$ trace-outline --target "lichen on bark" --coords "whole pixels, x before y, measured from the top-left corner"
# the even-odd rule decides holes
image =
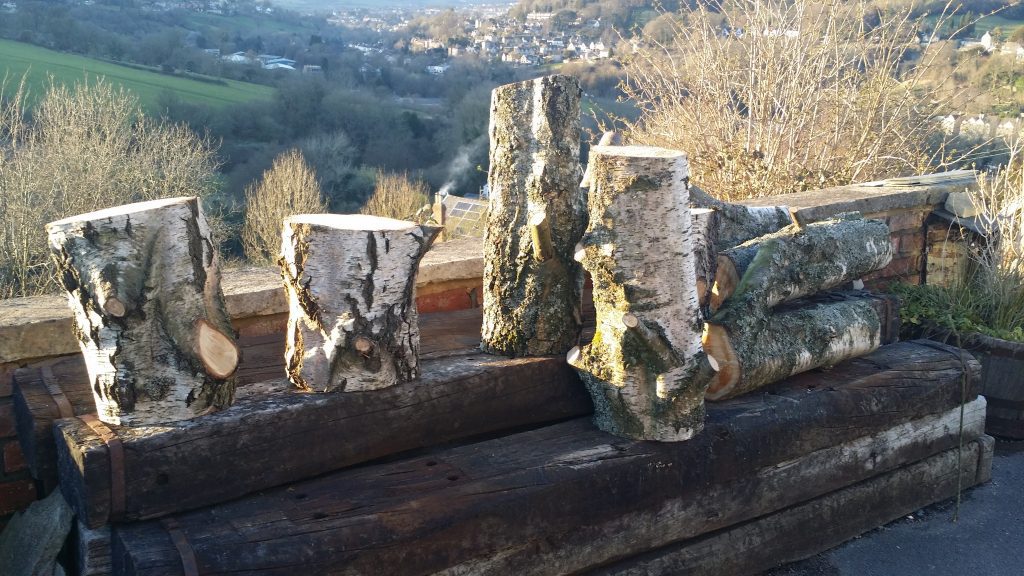
[[[576,343],[580,328],[580,310],[583,275],[579,264],[573,260],[574,248],[584,230],[586,214],[585,199],[579,187],[581,171],[579,163],[581,90],[577,79],[565,76],[550,76],[496,88],[492,95],[490,133],[491,140],[489,186],[491,192],[488,221],[484,236],[485,259],[481,348],[487,352],[509,356],[563,354]],[[534,238],[550,239],[550,251],[534,247]],[[546,228],[539,237],[530,221],[543,222]]]

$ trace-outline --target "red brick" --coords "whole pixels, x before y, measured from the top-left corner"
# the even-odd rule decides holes
[[[447,312],[475,308],[480,306],[481,291],[480,287],[469,289],[462,287],[452,288],[452,289],[424,295],[418,295],[416,299],[418,311],[422,313],[437,312]]]
[[[915,255],[919,255],[923,253],[925,244],[925,239],[923,234],[919,232],[903,234],[899,236],[899,245],[897,253],[902,256]]]
[[[12,513],[23,509],[36,500],[36,489],[32,479],[25,479],[0,484],[0,516]]]
[[[913,230],[920,230],[923,225],[926,214],[919,211],[903,211],[895,213],[889,215],[888,222],[891,232]]]
[[[15,426],[15,419],[12,401],[9,397],[5,399],[0,399],[0,438],[14,437],[16,435]]]
[[[12,395],[13,385],[13,374],[17,367],[10,363],[0,365],[0,398],[8,397]]]
[[[26,469],[27,466],[22,451],[18,442],[14,440],[9,440],[3,447],[3,465],[5,473],[9,474],[15,472]]]

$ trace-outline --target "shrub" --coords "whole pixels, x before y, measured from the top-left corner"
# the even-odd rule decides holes
[[[430,189],[426,183],[419,179],[411,180],[407,174],[387,173],[379,169],[377,176],[374,192],[360,211],[362,213],[424,223],[431,218],[430,202]]]
[[[267,264],[277,261],[280,251],[283,223],[285,217],[295,214],[322,213],[326,211],[318,181],[315,174],[298,150],[289,150],[275,159],[271,168],[263,173],[262,180],[257,184],[250,184],[245,191],[247,206],[242,232],[243,251],[250,262],[258,264]]]
[[[0,227],[0,297],[27,296],[56,290],[44,226],[48,222],[76,214],[129,203],[176,196],[207,196],[216,190],[216,162],[212,144],[183,127],[143,117],[136,97],[101,80],[67,87],[51,83],[29,120],[24,82],[16,88],[5,82],[1,90],[6,97],[0,108]]]
[[[1024,341],[1024,161],[1024,154],[1019,146],[1012,146],[1008,165],[997,173],[980,178],[979,189],[973,198],[981,215],[975,219],[982,233],[983,241],[971,245],[970,258],[962,276],[943,286],[899,286],[893,290],[904,299],[903,319],[905,323],[915,330],[938,330],[958,333],[979,332],[998,338]]]
[[[928,77],[938,63],[938,51],[927,52],[912,65],[907,62],[916,49],[919,25],[906,10],[878,11],[868,1],[740,0],[733,2],[699,2],[680,17],[661,22],[672,29],[670,42],[649,41],[624,60],[624,91],[642,110],[637,123],[626,122],[631,141],[685,150],[691,157],[691,175],[712,193],[727,198],[757,197],[921,172],[947,161],[944,146],[928,147],[939,128],[933,120],[957,94],[945,77]]]

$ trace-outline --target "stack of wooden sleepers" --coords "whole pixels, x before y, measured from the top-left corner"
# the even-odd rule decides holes
[[[568,574],[749,574],[812,554],[990,478],[992,442],[984,433],[985,400],[977,395],[980,368],[970,355],[956,348],[926,341],[900,342],[826,370],[811,371],[737,399],[709,404],[706,430],[691,441],[676,443],[632,442],[596,430],[586,415],[592,410],[588,393],[562,358],[501,358],[477,352],[479,309],[422,317],[423,378],[381,391],[317,395],[289,391],[283,376],[280,333],[244,341],[238,402],[222,412],[163,427],[114,428],[114,437],[102,438],[77,416],[91,412],[88,381],[80,358],[71,357],[21,370],[15,375],[19,434],[36,478],[59,487],[78,515],[77,559],[81,574]]]

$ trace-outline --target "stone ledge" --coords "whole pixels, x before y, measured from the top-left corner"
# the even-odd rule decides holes
[[[961,192],[972,186],[959,181],[921,186],[853,185],[741,201],[744,205],[755,206],[769,206],[784,205],[789,207],[807,222],[820,221],[843,212],[857,211],[867,216],[876,216],[889,211],[919,208],[929,208],[934,209],[942,206],[950,192]]]
[[[0,300],[0,364],[77,353],[80,349],[73,335],[71,312],[64,296],[49,295],[33,297]],[[287,313],[287,303],[279,272],[273,268],[243,268],[224,271],[222,285],[229,314],[235,320]],[[483,273],[482,247],[479,238],[437,244],[422,260],[416,286],[445,283],[460,280],[481,278]]]

